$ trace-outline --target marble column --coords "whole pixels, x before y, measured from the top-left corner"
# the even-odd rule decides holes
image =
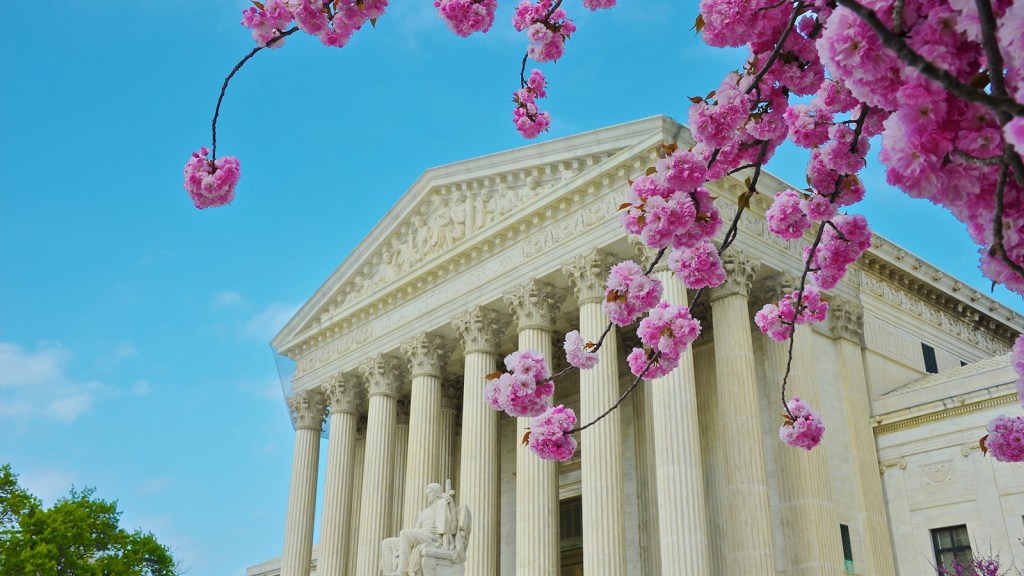
[[[474,517],[474,533],[468,544],[466,573],[472,575],[495,575],[499,573],[500,546],[500,482],[499,413],[491,409],[482,398],[487,375],[497,370],[499,344],[505,332],[505,324],[494,311],[479,306],[455,317],[452,323],[461,341],[465,354],[464,369],[462,426],[463,430],[460,467],[459,501],[467,506]]]
[[[429,483],[444,481],[439,478],[441,445],[440,424],[442,369],[450,356],[451,345],[440,336],[425,333],[405,341],[401,346],[409,367],[412,379],[410,403],[409,442],[406,469],[403,522],[402,526],[413,526],[419,513],[427,504],[425,489]]]
[[[705,575],[709,574],[708,544],[706,534],[706,519],[696,391],[692,350],[688,349],[681,358],[678,367],[666,376],[646,382],[651,396],[657,478],[657,496],[659,508],[659,533],[662,574]],[[673,304],[687,304],[686,287],[662,263],[653,274],[663,285],[663,300]]]
[[[832,503],[831,490],[828,474],[827,447],[827,432],[823,443],[811,451],[780,445],[776,451],[781,521],[786,545],[785,555],[789,576],[839,576],[844,569],[838,518]],[[819,388],[815,372],[814,334],[810,324],[796,325],[792,366],[786,391],[786,398],[799,397],[817,412],[821,412]],[[782,382],[789,353],[789,341],[777,342],[764,335],[768,381],[766,385],[772,388],[778,403],[768,411],[775,414],[784,409],[778,391]],[[768,280],[770,286],[768,299],[777,302],[782,295],[794,291],[799,285],[799,280],[787,274],[780,274]]]
[[[723,264],[727,272],[727,281],[711,291],[712,320],[714,327],[715,386],[719,411],[714,423],[720,434],[725,476],[724,497],[726,517],[723,566],[725,574],[775,575],[770,510],[765,460],[760,441],[754,441],[761,436],[761,417],[748,302],[749,291],[759,264],[734,246],[724,253]]]
[[[316,390],[304,390],[294,394],[288,401],[290,410],[294,413],[294,423],[296,435],[282,559],[281,576],[309,576],[311,566],[320,440],[325,416],[325,406],[322,394]]]
[[[347,530],[352,524],[352,485],[358,409],[362,388],[353,375],[341,374],[324,381],[322,387],[330,412],[327,462],[319,545],[318,576],[344,576],[347,560],[353,551],[349,546]]]
[[[375,575],[379,572],[380,544],[396,527],[390,526],[392,488],[391,483],[392,467],[394,463],[394,438],[398,397],[402,376],[398,361],[388,356],[378,355],[361,364],[360,369],[366,382],[369,397],[364,464],[363,470],[356,575]]]
[[[558,576],[560,568],[559,535],[558,462],[541,460],[528,449],[520,447],[517,451],[516,474],[516,539],[515,550],[516,574],[536,576]],[[551,362],[553,349],[551,340],[554,320],[563,299],[552,285],[533,280],[516,288],[504,298],[514,316],[518,331],[518,349],[523,350],[535,350]],[[516,440],[526,435],[530,418],[518,418]]]
[[[453,447],[457,424],[457,417],[462,391],[457,381],[449,379],[442,384],[441,395],[441,407],[439,415],[439,468],[436,480],[443,485],[447,480],[454,480],[453,467]]]
[[[362,481],[366,443],[366,418],[360,418],[357,424],[356,433],[356,440],[354,444],[352,463],[353,472],[351,496],[352,500],[352,511],[350,517],[351,522],[347,531],[347,539],[349,552],[346,559],[346,569],[344,573],[348,576],[356,575],[356,570],[360,532],[357,528],[361,525],[360,509],[361,505]]]
[[[658,532],[657,480],[655,453],[653,440],[654,432],[651,417],[653,407],[647,385],[641,385],[633,392],[633,399],[635,418],[635,443],[638,489],[638,506],[641,574],[661,574],[660,565],[660,550]]]
[[[404,490],[406,474],[406,465],[408,457],[409,431],[410,414],[408,397],[398,399],[397,405],[396,421],[394,437],[394,460],[395,464],[392,468],[391,521],[392,531],[396,533],[401,529],[407,527],[404,523]]]
[[[863,331],[863,309],[858,303],[834,297],[829,303],[829,319],[839,358],[840,373],[846,420],[850,427],[852,453],[850,458],[854,465],[855,481],[859,494],[866,557],[863,563],[854,562],[866,567],[868,573],[888,575],[895,574],[895,569],[881,480],[877,473],[878,459],[874,436],[870,423],[871,419],[870,394],[867,385],[862,353]]]
[[[581,459],[584,572],[589,576],[618,576],[626,573],[625,522],[621,412],[617,409],[585,432],[585,454]],[[580,317],[580,332],[585,342],[596,342],[610,321],[602,309],[610,260],[604,253],[593,251],[577,257],[562,267],[563,274],[572,282],[578,302]],[[591,422],[619,399],[617,330],[611,329],[598,352],[599,362],[594,368],[580,371],[580,423]]]

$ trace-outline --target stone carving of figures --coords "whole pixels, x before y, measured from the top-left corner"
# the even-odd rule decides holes
[[[481,229],[490,223],[493,212],[493,206],[492,193],[485,191],[479,191],[474,201],[476,218],[476,229]]]
[[[446,236],[448,239],[448,247],[458,244],[467,234],[467,223],[469,216],[467,208],[467,199],[464,192],[458,191],[452,195],[448,203],[450,209],[452,224]]]
[[[465,553],[471,528],[471,519],[468,509],[464,506],[456,507],[453,500],[454,493],[448,480],[446,491],[437,483],[430,483],[426,488],[428,504],[417,516],[415,526],[401,530],[397,538],[389,538],[382,541],[380,568],[385,576],[456,576],[464,573]]]

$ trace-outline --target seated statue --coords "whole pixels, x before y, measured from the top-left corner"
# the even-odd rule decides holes
[[[380,566],[384,576],[463,576],[466,550],[471,526],[471,517],[466,506],[456,507],[453,501],[454,493],[448,480],[446,490],[442,490],[441,484],[431,483],[426,488],[428,504],[418,515],[414,527],[401,530],[398,537],[385,539],[382,543]]]

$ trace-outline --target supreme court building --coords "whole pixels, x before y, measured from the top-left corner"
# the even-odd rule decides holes
[[[933,575],[935,560],[990,549],[1006,560],[1024,557],[1024,465],[998,464],[977,449],[986,423],[995,413],[1020,413],[1007,354],[1024,321],[1019,315],[879,236],[838,287],[829,293],[829,321],[798,328],[789,391],[819,411],[827,424],[823,443],[812,452],[786,447],[777,437],[782,408],[779,387],[788,347],[761,334],[751,321],[754,311],[796,287],[804,241],[784,241],[767,232],[764,216],[774,193],[790,187],[766,173],[740,225],[739,238],[723,259],[730,277],[693,307],[704,329],[677,371],[643,384],[613,414],[580,436],[578,454],[566,463],[544,462],[520,445],[525,422],[496,413],[481,400],[485,379],[508,353],[534,348],[560,367],[564,332],[577,328],[594,340],[607,323],[600,307],[609,265],[626,258],[645,263],[652,254],[626,236],[617,214],[629,182],[655,163],[660,143],[692,144],[687,130],[667,117],[654,117],[427,170],[276,336],[272,347],[296,362],[288,402],[296,432],[283,555],[249,568],[248,576],[374,576],[379,574],[380,542],[414,523],[428,483],[453,480],[456,501],[473,512],[465,572],[468,576],[645,575]],[[584,423],[608,408],[632,379],[623,357],[637,340],[632,330],[620,329],[602,347],[599,367],[557,381],[554,401],[572,407]],[[731,221],[745,173],[711,184],[724,220]],[[687,290],[665,269],[656,270],[670,301],[687,302]],[[328,443],[323,494],[316,489],[321,441]]]

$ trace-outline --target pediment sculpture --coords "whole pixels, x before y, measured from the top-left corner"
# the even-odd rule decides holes
[[[398,537],[388,538],[382,542],[380,567],[383,576],[463,576],[465,572],[466,551],[471,530],[471,516],[467,506],[456,506],[450,479],[444,489],[437,483],[428,484],[426,488],[428,504],[417,516],[415,526],[401,530]]]

